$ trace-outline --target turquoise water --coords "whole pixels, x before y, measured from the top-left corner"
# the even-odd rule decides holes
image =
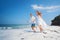
[[[25,28],[29,28],[31,26],[28,24],[0,24],[0,27],[8,27],[6,28],[11,27],[12,29],[16,29]]]

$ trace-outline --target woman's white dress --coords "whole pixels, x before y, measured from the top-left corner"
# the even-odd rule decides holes
[[[43,18],[39,16],[38,15],[37,20],[38,25],[45,26],[46,27],[47,26],[46,22],[42,19]]]

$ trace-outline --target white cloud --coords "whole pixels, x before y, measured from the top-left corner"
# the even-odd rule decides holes
[[[60,8],[60,6],[45,6],[47,7],[35,5],[31,5],[31,7],[35,10],[46,10],[47,12],[51,12],[55,11]]]

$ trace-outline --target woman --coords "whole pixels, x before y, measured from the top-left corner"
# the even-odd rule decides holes
[[[38,26],[41,32],[43,31],[43,27],[41,26],[46,26],[46,24],[42,18],[42,14],[38,11],[36,11],[37,16],[37,20]]]

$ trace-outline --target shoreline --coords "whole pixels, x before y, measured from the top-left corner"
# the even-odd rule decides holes
[[[18,29],[12,29],[8,30],[10,29],[4,30],[0,30],[0,40],[60,40],[60,27],[56,27],[58,26],[54,27],[56,26],[52,26],[48,27],[48,29],[46,29],[43,31],[47,33],[40,32],[37,27],[37,31],[35,32],[33,32],[31,28]]]

